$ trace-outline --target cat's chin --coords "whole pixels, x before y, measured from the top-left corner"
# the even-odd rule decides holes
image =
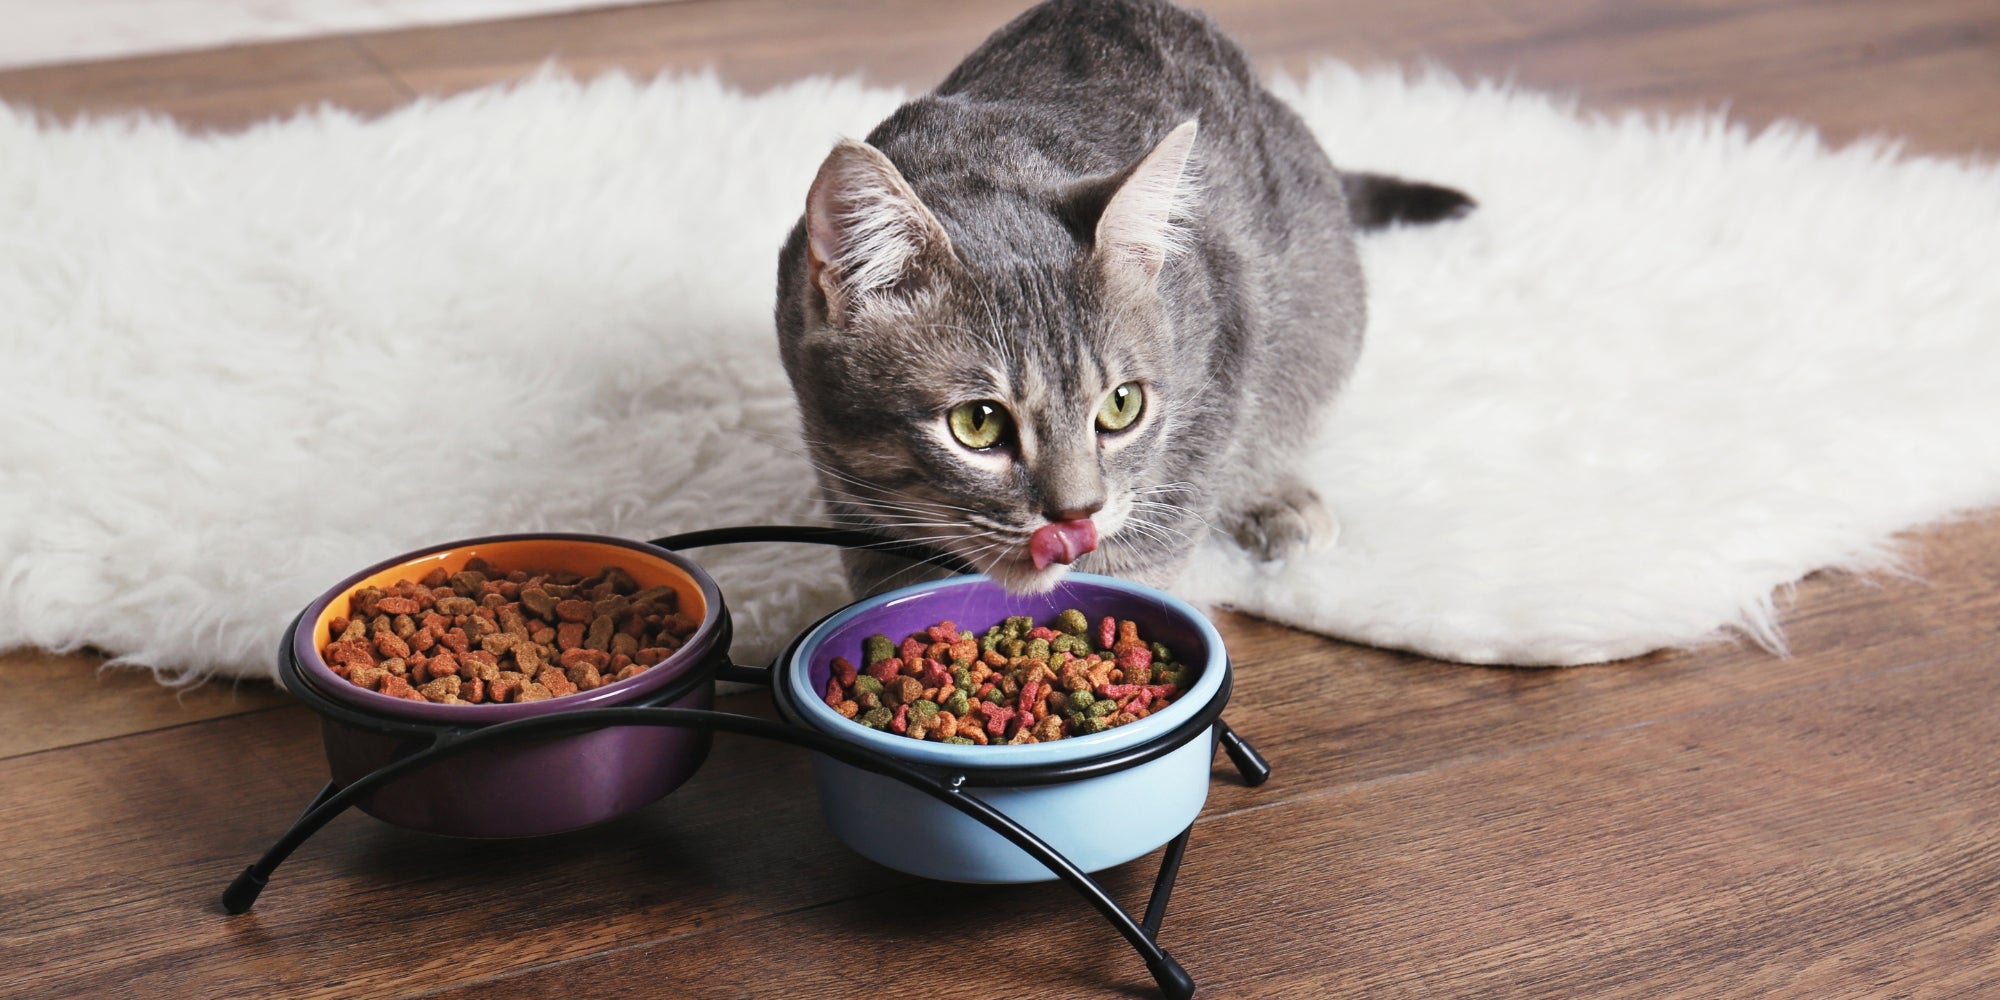
[[[1034,595],[1046,593],[1054,589],[1069,570],[1069,566],[1061,564],[1050,565],[1045,569],[1037,570],[1029,560],[1007,560],[988,569],[986,573],[1010,593],[1021,595]]]

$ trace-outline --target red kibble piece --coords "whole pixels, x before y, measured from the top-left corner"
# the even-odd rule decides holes
[[[1139,690],[1139,684],[1107,684],[1098,685],[1095,692],[1098,697],[1119,699],[1127,697]]]
[[[402,614],[417,614],[421,609],[417,601],[407,596],[384,597],[377,605],[377,609],[381,613],[393,615]]]
[[[824,697],[825,702],[831,707],[837,707],[841,701],[845,700],[845,694],[842,684],[837,676],[829,677]]]
[[[912,636],[903,640],[898,651],[900,659],[906,662],[916,662],[921,663],[928,653],[928,644],[921,641],[918,636]]]
[[[556,617],[562,622],[587,624],[596,616],[593,602],[577,599],[567,599],[558,602],[555,606]]]
[[[886,682],[890,681],[901,674],[903,662],[900,658],[890,657],[867,668],[867,674],[879,681]]]
[[[940,688],[952,683],[951,675],[944,665],[935,660],[927,661],[925,668],[919,678],[921,684],[927,688]]]
[[[960,638],[961,631],[953,621],[946,620],[927,629],[925,634],[935,642],[953,642]]]
[[[845,687],[852,687],[858,675],[857,669],[851,661],[844,657],[835,657],[831,664],[832,680]]]
[[[1149,669],[1152,661],[1152,654],[1150,649],[1142,643],[1134,642],[1126,645],[1115,654],[1118,667],[1128,672]],[[1130,679],[1133,675],[1129,672],[1126,676]]]
[[[899,735],[907,734],[909,705],[905,703],[898,706],[889,727],[893,732]]]
[[[1098,647],[1108,649],[1114,646],[1117,636],[1116,630],[1117,626],[1116,620],[1112,617],[1106,616],[1098,623]]]
[[[1062,634],[1055,630],[1044,626],[1037,626],[1030,630],[1029,635],[1030,639],[1038,639],[1046,641],[1052,641]]]
[[[978,711],[986,718],[985,729],[990,736],[1003,736],[1006,732],[1007,723],[1017,715],[1016,709],[989,702],[982,702],[978,707]]]

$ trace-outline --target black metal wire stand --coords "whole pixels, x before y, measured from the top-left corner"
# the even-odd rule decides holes
[[[474,728],[439,730],[430,745],[387,764],[343,787],[330,781],[292,825],[257,860],[237,875],[222,895],[223,909],[235,915],[250,910],[280,864],[329,822],[375,790],[423,768],[479,748],[509,741],[551,737],[615,727],[679,727],[737,734],[796,746],[899,782],[950,806],[1013,843],[1074,889],[1111,924],[1139,954],[1165,997],[1182,1000],[1192,997],[1196,985],[1182,966],[1156,940],[1193,828],[1192,823],[1167,843],[1143,917],[1135,920],[1094,879],[1040,837],[973,794],[965,774],[926,771],[805,727],[715,710],[656,707],[613,707],[578,709]],[[745,542],[800,542],[880,549],[950,566],[949,562],[917,547],[845,530],[777,526],[756,526],[689,533],[652,542],[668,549]],[[1229,692],[1226,683],[1205,720],[1196,720],[1231,759],[1247,784],[1257,786],[1269,778],[1269,764],[1219,717]],[[706,684],[713,678],[769,684],[768,672],[724,663],[689,679]],[[1176,731],[1112,766],[1130,766],[1202,736]],[[288,656],[281,656],[281,673],[296,674]],[[1039,775],[1038,781],[1067,780],[1068,774]],[[293,689],[305,698],[308,690],[301,684]],[[680,698],[678,691],[661,700]]]

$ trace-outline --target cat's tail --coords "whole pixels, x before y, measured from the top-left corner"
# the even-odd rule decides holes
[[[1356,227],[1364,231],[1381,229],[1397,223],[1430,223],[1463,217],[1476,207],[1476,202],[1466,194],[1452,188],[1380,174],[1342,172],[1341,179],[1351,218]]]

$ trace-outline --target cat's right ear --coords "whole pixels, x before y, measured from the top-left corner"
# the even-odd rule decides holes
[[[894,304],[925,285],[936,269],[950,262],[953,252],[947,235],[892,162],[876,148],[861,142],[841,141],[824,161],[808,193],[806,213],[806,254],[809,280],[825,300],[829,323],[846,327],[860,308]]]

